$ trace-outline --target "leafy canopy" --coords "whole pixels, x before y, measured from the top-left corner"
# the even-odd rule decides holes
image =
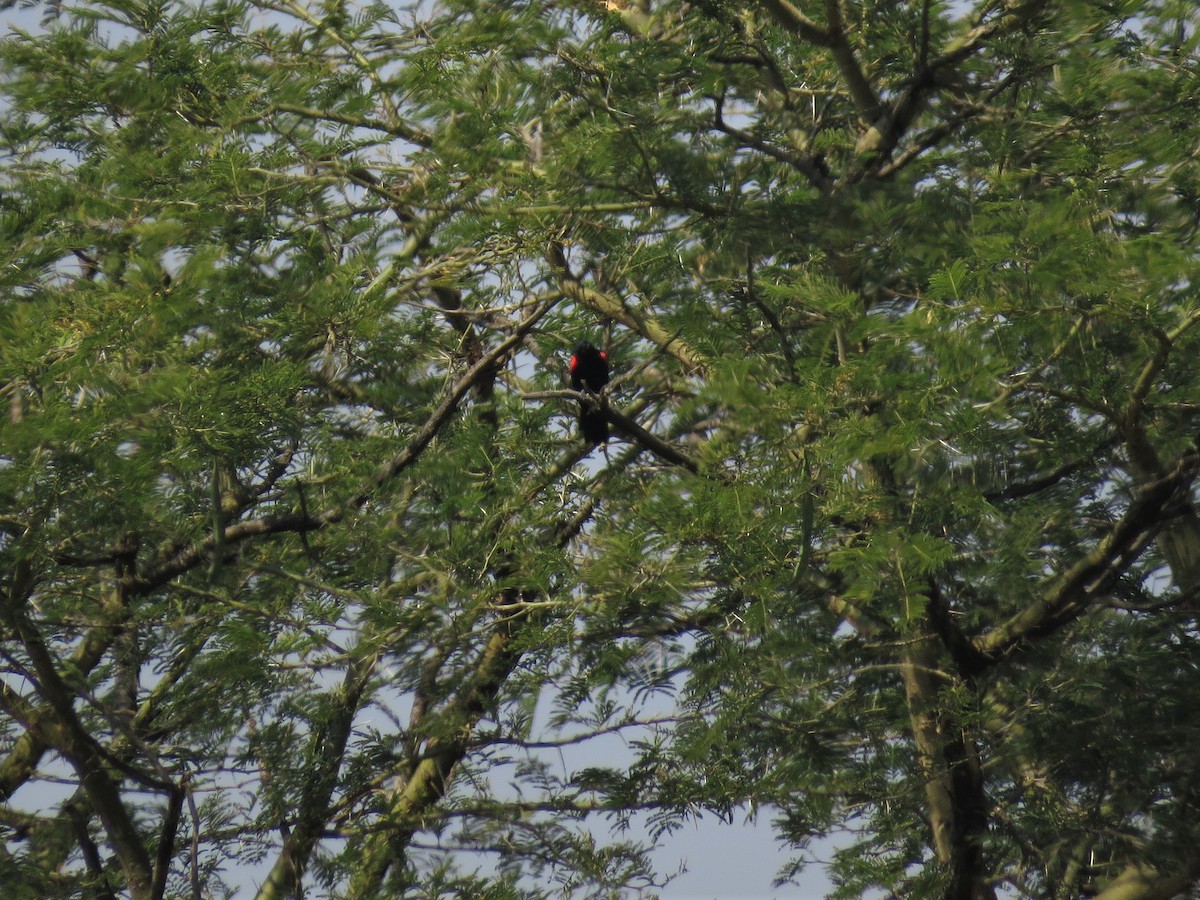
[[[1195,10],[1182,0],[867,3],[850,0],[361,3],[109,0],[37,4],[45,19],[0,41],[0,395],[0,879],[24,896],[226,896],[253,879],[260,896],[599,896],[663,885],[651,844],[694,815],[761,810],[796,860],[781,882],[820,856],[833,896],[1157,898],[1197,893],[1200,524],[1194,510],[1200,382],[1196,261],[1200,77]],[[573,431],[579,396],[565,390],[568,349],[585,337],[608,350],[615,378],[602,403],[617,439],[592,453]]]

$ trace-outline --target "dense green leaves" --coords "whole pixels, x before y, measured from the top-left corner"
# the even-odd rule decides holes
[[[45,8],[0,44],[0,397],[0,879],[38,895],[223,896],[254,881],[261,896],[596,896],[659,888],[671,873],[624,828],[647,828],[651,844],[698,814],[770,817],[800,880],[815,856],[834,896],[1151,898],[1195,894],[1199,526],[1194,510],[1200,332],[1195,282],[1200,81],[1195,14],[1186,2],[864,3],[474,3],[419,5],[111,0]],[[615,441],[589,454],[574,434],[577,397],[563,391],[571,346],[585,337],[608,350]]]

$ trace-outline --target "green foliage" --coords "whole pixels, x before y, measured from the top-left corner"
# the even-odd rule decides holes
[[[0,873],[31,896],[225,896],[255,872],[260,895],[541,897],[650,895],[665,885],[652,845],[697,815],[770,817],[794,860],[779,881],[806,879],[805,861],[823,857],[832,896],[1127,898],[1196,893],[1199,525],[1195,511],[1200,310],[1196,297],[1198,24],[1187,2],[1031,3],[440,3],[401,11],[386,3],[114,0],[44,7],[45,20],[0,42]],[[615,438],[601,453],[578,442],[565,362],[583,337],[608,350]]]

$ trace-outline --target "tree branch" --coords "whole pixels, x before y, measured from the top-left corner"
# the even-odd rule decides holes
[[[478,655],[472,674],[454,697],[438,712],[436,729],[430,729],[422,756],[415,760],[388,801],[380,829],[369,838],[359,867],[352,877],[348,896],[352,898],[375,897],[390,868],[404,857],[423,813],[441,800],[449,789],[455,769],[470,749],[472,733],[479,720],[495,703],[505,683],[518,665],[525,651],[514,639],[530,622],[531,607],[523,606],[525,588],[514,586],[503,589],[495,606],[505,613],[494,620],[491,633]],[[581,513],[565,524],[548,528],[546,534],[559,547],[564,547],[579,533],[587,517]]]
[[[866,76],[848,39],[845,29],[838,0],[825,0],[827,25],[828,45],[861,119],[873,127],[883,114],[883,108],[875,90]]]
[[[652,317],[631,311],[618,299],[583,284],[571,271],[561,244],[553,241],[547,251],[546,257],[566,296],[605,317],[622,323],[678,360],[689,371],[702,373],[706,367],[701,357],[697,354],[676,334],[670,334]]]
[[[250,538],[280,534],[316,531],[341,521],[346,515],[364,506],[379,487],[415,463],[457,410],[463,398],[481,378],[488,377],[543,316],[553,308],[558,298],[551,298],[544,301],[514,327],[513,333],[482,358],[454,383],[423,425],[398,454],[384,464],[367,484],[343,505],[329,508],[315,515],[292,513],[249,520],[226,526],[222,536],[224,545],[229,548]],[[205,541],[187,546],[142,576],[131,579],[127,588],[131,594],[142,595],[149,593],[202,563],[214,552],[217,541],[210,535]]]
[[[1200,454],[1194,448],[1182,455],[1171,472],[1143,489],[1130,505],[1125,514],[1091,552],[1087,554],[1057,581],[1050,591],[1002,624],[973,641],[976,651],[994,661],[1000,659],[1031,638],[1051,632],[1079,616],[1124,573],[1172,516],[1178,514],[1187,504],[1187,490],[1195,480],[1200,469]]]
[[[699,464],[669,443],[644,428],[638,423],[617,410],[604,398],[588,397],[584,395],[584,402],[591,402],[599,404],[610,422],[618,432],[673,465],[679,466],[693,474],[700,474]]]
[[[313,733],[310,739],[311,752],[305,756],[310,761],[297,811],[297,817],[276,862],[256,894],[257,900],[274,900],[299,893],[298,886],[329,815],[330,803],[349,739],[354,718],[358,714],[365,691],[379,658],[378,653],[354,659],[349,667],[340,689],[337,711]]]
[[[795,34],[803,40],[818,46],[825,47],[831,46],[832,40],[830,33],[807,17],[789,0],[760,0],[762,5],[781,27]]]
[[[123,802],[118,787],[104,766],[105,754],[74,713],[71,692],[58,672],[53,659],[42,638],[22,607],[7,602],[0,605],[0,615],[20,639],[33,664],[38,691],[46,702],[50,714],[27,724],[38,728],[40,738],[55,748],[75,769],[81,785],[102,822],[124,873],[127,885],[134,900],[153,900],[153,868],[145,844]]]
[[[975,749],[960,725],[944,716],[942,711],[933,636],[929,635],[912,644],[902,657],[901,670],[917,758],[923,772],[933,849],[938,862],[948,869],[950,880],[944,895],[945,900],[993,900],[995,894],[984,878],[982,841],[987,829],[987,806],[983,791],[982,775]]]
[[[1147,863],[1133,863],[1096,895],[1094,900],[1171,900],[1181,895],[1196,883],[1200,869],[1200,859],[1193,857],[1178,872],[1164,874]]]

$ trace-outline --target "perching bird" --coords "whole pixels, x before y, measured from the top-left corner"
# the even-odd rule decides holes
[[[582,341],[575,347],[569,366],[572,390],[599,394],[609,381],[609,364],[607,354],[586,341]],[[578,419],[581,435],[590,445],[605,443],[609,436],[609,426],[607,416],[603,409],[581,401]]]

